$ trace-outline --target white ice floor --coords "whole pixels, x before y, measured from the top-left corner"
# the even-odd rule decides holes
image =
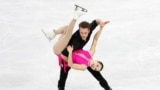
[[[72,17],[74,5],[75,2],[82,6],[87,8],[89,12],[84,16],[80,18],[76,25],[75,30],[77,29],[78,23],[84,20],[91,21],[96,18],[100,18],[103,20],[110,20],[111,23],[106,26],[98,42],[97,49],[94,58],[99,59],[103,61],[105,66],[102,72],[103,75],[107,80],[111,87],[115,90],[160,90],[160,28],[159,30],[160,22],[160,0],[0,0],[0,90],[57,90],[57,81],[59,77],[59,68],[57,58],[52,52],[52,46],[58,38],[50,42],[44,37],[40,30],[43,28],[50,30],[57,28],[68,23]],[[81,71],[71,70],[68,78],[66,86],[66,90],[103,90],[95,79],[91,75],[88,71]],[[92,39],[86,46],[85,49],[89,49]]]

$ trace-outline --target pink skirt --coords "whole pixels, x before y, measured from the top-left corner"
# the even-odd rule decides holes
[[[68,63],[65,61],[64,61],[61,55],[62,54],[57,54],[58,60],[59,60],[59,64],[60,68],[63,68],[64,70],[65,73],[66,71],[66,67],[67,69]]]

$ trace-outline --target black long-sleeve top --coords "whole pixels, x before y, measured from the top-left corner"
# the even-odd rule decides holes
[[[97,26],[96,20],[93,20],[90,24],[90,31],[86,40],[85,41],[83,40],[82,39],[79,32],[79,29],[73,34],[68,44],[68,45],[72,45],[73,47],[73,52],[75,50],[82,49],[86,44],[89,40],[93,31]],[[65,48],[62,52],[63,55],[68,57],[68,53],[69,54],[67,50],[67,48]]]

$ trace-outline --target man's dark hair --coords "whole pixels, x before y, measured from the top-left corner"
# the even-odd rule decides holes
[[[90,29],[90,24],[86,21],[82,21],[79,25],[79,29],[81,27],[82,28],[86,28]]]
[[[100,61],[97,62],[101,65],[101,67],[100,71],[102,71],[104,66],[102,62]]]

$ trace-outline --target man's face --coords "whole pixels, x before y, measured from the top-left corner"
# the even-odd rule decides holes
[[[90,30],[87,28],[83,28],[81,26],[79,30],[81,38],[84,40],[86,40],[88,36]]]

